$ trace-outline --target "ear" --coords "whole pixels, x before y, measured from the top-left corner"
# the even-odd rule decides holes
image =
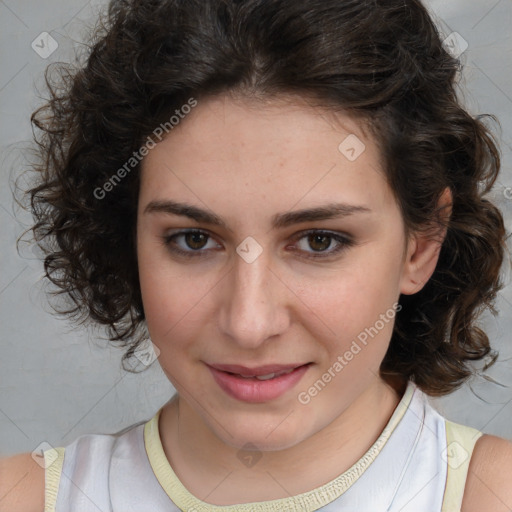
[[[431,227],[421,231],[414,232],[409,238],[405,258],[401,283],[401,293],[407,295],[411,295],[421,290],[433,274],[437,264],[441,247],[446,235],[446,227],[452,212],[452,195],[450,190],[447,186],[438,200],[439,222],[433,222]]]

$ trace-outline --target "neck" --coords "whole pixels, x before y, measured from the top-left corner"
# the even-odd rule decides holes
[[[357,397],[345,411],[326,427],[314,435],[291,447],[283,450],[264,452],[256,465],[245,467],[241,462],[239,449],[226,444],[216,436],[185,400],[176,395],[164,406],[160,418],[159,426],[162,443],[166,456],[182,484],[197,498],[215,505],[225,505],[273,500],[304,493],[329,482],[347,470],[359,460],[379,437],[397,406],[404,392],[404,383],[387,384],[379,378]],[[243,452],[249,456],[251,452]]]

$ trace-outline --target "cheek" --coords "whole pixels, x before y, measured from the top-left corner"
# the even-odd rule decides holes
[[[149,333],[152,340],[160,349],[170,342],[177,348],[189,339],[193,339],[199,326],[204,325],[205,308],[211,299],[212,293],[220,277],[205,269],[199,270],[197,266],[171,265],[161,248],[146,248],[142,246],[139,251],[139,278],[145,315]]]
[[[368,290],[358,282],[345,284],[342,290],[333,287],[320,293],[316,294],[314,298],[310,295],[303,297],[303,301],[309,311],[300,316],[302,323],[315,338],[328,348],[330,359],[349,350],[359,352],[356,347],[352,349],[353,342],[363,347],[371,346],[380,354],[380,350],[376,345],[381,345],[388,342],[392,333],[394,320],[396,313],[396,300],[395,295],[384,289],[379,290],[377,286]],[[306,323],[308,317],[310,322]]]
[[[352,375],[355,379],[362,368],[367,368],[376,373],[388,346],[393,330],[394,320],[397,313],[397,302],[399,294],[400,261],[397,254],[389,252],[386,258],[380,250],[373,254],[360,252],[356,258],[345,266],[320,280],[308,279],[300,288],[295,290],[301,305],[300,322],[325,349],[322,364],[324,370],[332,366],[339,356],[346,356],[343,362],[345,376]]]
[[[180,326],[180,320],[185,320],[187,313],[191,314],[194,303],[197,303],[197,289],[190,280],[173,274],[169,272],[158,272],[154,267],[146,272],[141,271],[140,278],[142,297],[147,324],[155,342],[162,341],[171,336],[171,332]]]
[[[397,255],[391,254],[386,257],[379,255],[377,250],[374,254],[364,254],[361,250],[351,261],[347,261],[342,267],[329,273],[323,275],[321,279],[315,278],[313,275],[302,281],[300,287],[295,287],[294,291],[307,308],[308,307],[338,335],[343,335],[351,328],[363,328],[371,322],[372,324],[395,303],[399,295],[400,272],[401,266]]]
[[[173,273],[169,265],[166,266],[161,255],[162,251],[161,247],[156,247],[143,238],[139,241],[138,254],[138,261],[139,279],[145,315],[149,331],[152,339],[157,345],[166,329],[178,321],[180,305],[186,302],[186,296],[190,291],[190,287],[185,285],[184,278],[176,272]]]

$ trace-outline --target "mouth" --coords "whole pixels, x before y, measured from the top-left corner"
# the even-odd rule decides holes
[[[253,368],[252,369],[241,365],[217,364],[208,365],[217,370],[245,378],[257,378],[261,380],[267,380],[278,376],[285,375],[292,372],[296,369],[312,363],[294,363],[290,364],[271,364]]]
[[[258,403],[276,399],[295,386],[313,363],[310,362],[286,365],[267,365],[252,369],[238,365],[207,365],[214,379],[221,389],[231,397],[245,402]]]

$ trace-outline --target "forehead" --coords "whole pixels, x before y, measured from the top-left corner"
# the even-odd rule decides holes
[[[249,199],[267,207],[274,205],[280,211],[301,201],[303,206],[315,206],[328,200],[332,202],[347,201],[379,205],[392,199],[383,173],[379,148],[362,123],[346,114],[310,105],[303,101],[280,99],[265,102],[236,99],[226,96],[219,96],[202,101],[147,154],[142,162],[140,199],[166,199],[179,197],[194,202],[201,201],[213,208],[215,202],[221,208],[228,198],[230,205],[238,204],[242,209]]]

